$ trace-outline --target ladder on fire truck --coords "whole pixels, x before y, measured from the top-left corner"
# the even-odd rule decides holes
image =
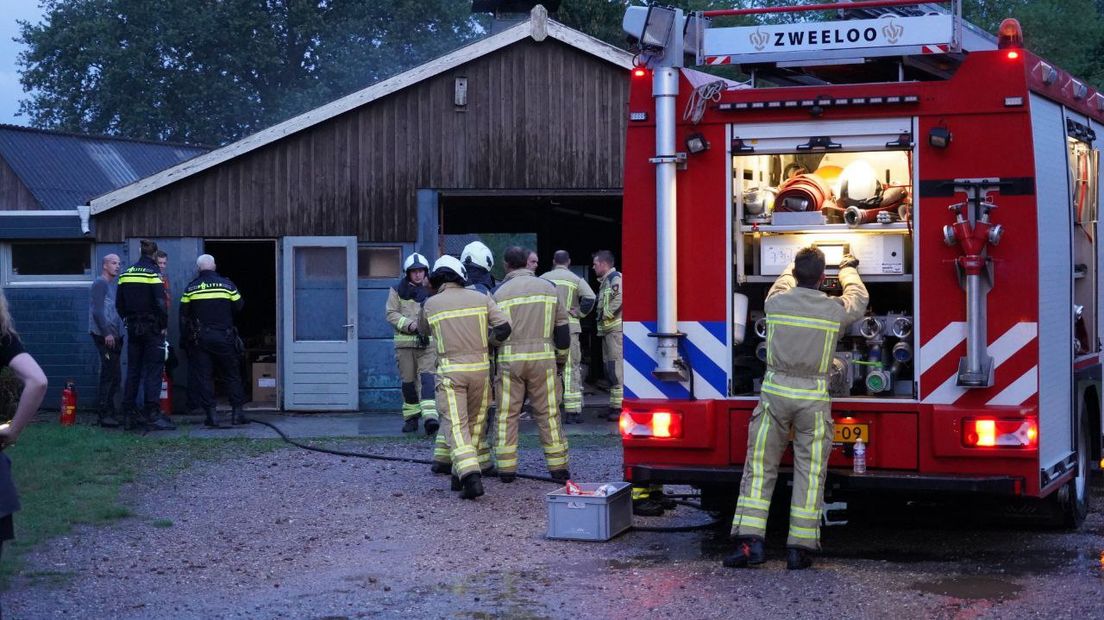
[[[946,79],[951,76],[968,52],[997,49],[996,38],[961,19],[961,0],[947,0],[943,2],[918,2],[914,0],[841,1],[833,3],[707,11],[691,15],[687,22],[686,53],[695,55],[698,66],[737,65],[745,75],[779,86],[817,85],[843,83]],[[838,19],[827,21],[809,20],[735,27],[709,27],[712,20],[735,16],[762,16],[778,14],[806,14],[811,12],[833,12]]]

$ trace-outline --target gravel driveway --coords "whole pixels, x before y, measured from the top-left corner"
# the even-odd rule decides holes
[[[594,617],[762,618],[766,617],[1083,618],[1104,617],[1104,517],[1095,511],[1081,531],[1074,534],[1023,529],[962,529],[952,524],[910,523],[872,528],[852,525],[825,529],[825,553],[813,571],[786,572],[778,541],[768,548],[772,560],[757,570],[733,571],[719,565],[729,547],[723,534],[711,531],[674,534],[629,532],[608,543],[547,541],[544,496],[550,484],[521,480],[511,485],[486,481],[487,495],[475,502],[461,502],[448,489],[448,478],[430,475],[426,466],[337,457],[289,448],[258,456],[192,466],[174,477],[140,481],[125,491],[137,516],[105,527],[86,527],[46,544],[26,558],[29,577],[19,578],[3,596],[5,618],[346,618],[366,617],[535,618]],[[582,481],[619,480],[619,454],[611,437],[572,449],[572,471]],[[402,441],[384,441],[352,449],[424,458],[428,449]],[[706,515],[682,506],[669,518],[638,520],[649,525],[700,523]],[[521,472],[543,472],[538,450],[522,452]]]

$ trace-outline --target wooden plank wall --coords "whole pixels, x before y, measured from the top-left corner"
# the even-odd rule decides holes
[[[30,191],[6,161],[0,158],[0,210],[40,210],[40,206]]]
[[[416,190],[420,188],[451,189],[514,189],[615,190],[621,187],[629,76],[624,69],[549,38],[540,43],[527,39],[371,103],[96,216],[97,236],[101,241],[143,236],[258,237],[355,234],[362,241],[415,241],[417,234]],[[459,76],[468,79],[468,106],[454,106],[454,80]]]

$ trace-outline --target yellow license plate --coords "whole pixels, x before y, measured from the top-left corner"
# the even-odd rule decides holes
[[[836,423],[834,426],[834,443],[854,443],[861,438],[864,443],[869,443],[870,439],[869,428],[867,424],[846,424]]]

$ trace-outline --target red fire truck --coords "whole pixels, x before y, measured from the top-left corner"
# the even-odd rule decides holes
[[[996,38],[961,21],[959,4],[889,1],[820,6],[804,20],[725,28],[709,27],[709,18],[777,9],[727,11],[690,15],[659,7],[631,9],[624,26],[641,44],[640,68],[632,71],[624,182],[624,405],[621,417],[625,478],[636,484],[688,484],[700,488],[708,507],[734,504],[746,451],[748,425],[765,370],[764,297],[799,248],[816,244],[827,256],[829,295],[840,286],[833,276],[843,254],[854,254],[871,299],[866,316],[841,335],[833,356],[829,382],[836,433],[827,488],[829,501],[863,502],[874,497],[1010,499],[1069,526],[1079,526],[1087,511],[1088,479],[1101,457],[1101,331],[1097,213],[1100,196],[1098,135],[1104,138],[1104,94],[1024,48],[1018,23],[1007,19]],[[740,82],[681,67],[684,52],[696,54],[697,65],[733,65],[752,82]],[[860,437],[866,445],[866,473],[853,472],[853,446]],[[813,22],[829,8],[832,19]]]

